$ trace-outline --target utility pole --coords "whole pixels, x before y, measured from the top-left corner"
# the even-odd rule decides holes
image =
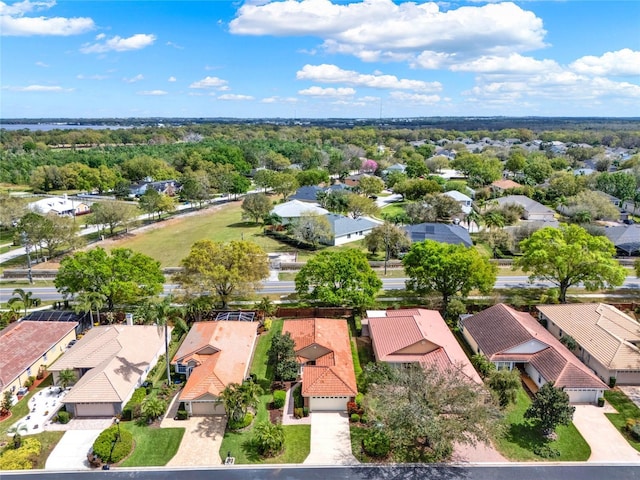
[[[28,279],[30,284],[33,284],[32,272],[32,268],[30,256],[30,246],[31,248],[30,242],[26,233],[24,230],[21,234],[21,238],[25,247],[26,255],[27,255],[28,269]]]

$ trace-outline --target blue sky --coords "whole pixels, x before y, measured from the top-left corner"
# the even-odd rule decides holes
[[[73,117],[274,117],[297,118],[349,117],[361,118],[436,116],[640,116],[640,1],[528,1],[404,2],[389,0],[345,1],[341,0],[159,1],[83,1],[29,1],[0,2],[0,118]]]

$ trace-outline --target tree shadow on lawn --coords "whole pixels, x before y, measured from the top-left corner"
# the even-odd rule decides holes
[[[259,453],[257,443],[254,438],[250,438],[245,441],[241,445],[246,458],[251,462],[259,462],[262,458]]]
[[[531,423],[527,422],[511,424],[504,432],[504,437],[507,441],[520,447],[530,452],[535,455],[534,451],[545,445],[552,443],[549,439],[544,436],[539,428]]]
[[[252,222],[250,221],[246,221],[248,222],[238,222],[231,224],[227,225],[227,227],[234,228],[254,228],[261,225],[260,223]]]

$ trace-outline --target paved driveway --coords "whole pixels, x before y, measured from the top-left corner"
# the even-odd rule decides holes
[[[598,407],[594,405],[576,405],[573,423],[585,439],[591,448],[591,455],[588,462],[640,462],[640,453],[630,446],[604,414],[610,412],[615,413],[615,410],[608,403],[603,407]]]
[[[89,470],[90,467],[87,461],[87,455],[95,440],[103,430],[68,430],[63,436],[60,441],[54,448],[48,458],[45,465],[45,470]]]
[[[165,418],[161,424],[162,428],[177,427],[185,428],[185,432],[176,455],[166,465],[170,467],[179,466],[209,466],[222,464],[219,453],[226,426],[226,415],[212,415],[210,416],[194,416],[186,420],[175,420],[171,418]]]
[[[313,412],[310,414],[311,420],[311,443],[310,454],[304,462],[304,464],[315,465],[351,465],[359,463],[356,458],[352,455],[349,425],[349,421],[346,413],[334,412]]]

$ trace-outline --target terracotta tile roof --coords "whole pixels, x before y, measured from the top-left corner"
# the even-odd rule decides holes
[[[497,180],[492,183],[491,186],[504,190],[522,187],[522,185],[512,180],[508,179],[500,179],[502,180]]]
[[[606,385],[534,318],[529,314],[517,311],[503,304],[497,304],[479,313],[464,319],[464,328],[474,339],[484,354],[492,361],[511,361],[529,363],[548,381],[553,381],[557,387],[607,389]]]
[[[397,363],[417,362],[425,366],[432,366],[444,371],[452,367],[460,367],[469,378],[478,383],[483,383],[459,344],[438,311],[423,309],[408,309],[404,310],[367,311],[367,319],[377,361]]]
[[[0,390],[12,382],[73,330],[77,327],[77,322],[51,322],[21,321],[10,324],[0,332]],[[34,377],[38,372],[33,372]]]
[[[78,403],[107,402],[120,403],[127,399],[143,374],[154,366],[158,356],[164,349],[164,329],[151,325],[111,325],[92,328],[69,350],[48,369],[52,371],[60,371],[66,369],[89,369],[74,386],[64,399],[64,403]]]
[[[301,350],[314,345],[329,352],[315,359],[315,365],[305,365],[303,372],[302,396],[354,396],[358,393],[354,370],[347,321],[340,319],[313,318],[284,321],[282,333],[290,333],[295,343],[295,352],[301,356]]]
[[[246,376],[257,333],[257,323],[240,321],[214,321],[210,322],[197,322],[193,324],[187,336],[181,345],[171,363],[196,363],[180,395],[180,400],[185,401],[193,400],[205,397],[218,397],[224,388],[231,383],[241,383]]]
[[[636,346],[640,344],[640,324],[632,318],[614,307],[603,303],[587,303],[583,304],[541,305],[536,308],[550,321],[576,340],[579,345],[601,364],[607,368],[617,370],[640,370],[640,349]]]

